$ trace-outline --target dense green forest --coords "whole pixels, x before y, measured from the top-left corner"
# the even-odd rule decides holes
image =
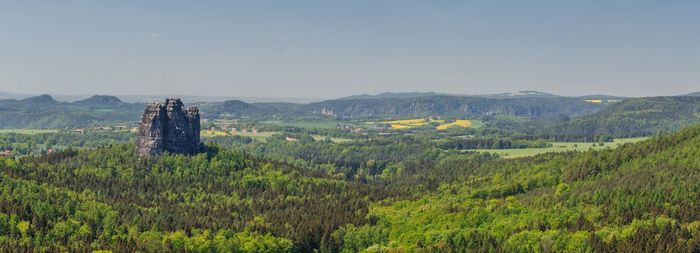
[[[364,226],[347,225],[333,233],[331,249],[348,252],[363,251],[412,251],[523,252],[694,252],[700,249],[700,194],[700,171],[700,127],[694,127],[673,135],[654,138],[638,144],[628,144],[618,149],[580,153],[550,154],[521,159],[491,161],[475,166],[465,166],[457,157],[444,160],[430,173],[437,174],[449,173],[451,177],[440,184],[437,190],[413,200],[388,199],[371,204],[368,218],[372,221]]]
[[[120,144],[129,142],[133,142],[135,138],[134,134],[128,131],[89,131],[81,133],[73,131],[50,131],[46,132],[26,134],[13,132],[0,134],[0,150],[11,150],[17,156],[22,156],[40,154],[45,154],[48,148],[63,149],[68,147],[77,148],[94,148],[106,146],[113,144]]]
[[[397,139],[377,140],[363,144],[343,145],[325,141],[284,142],[271,139],[268,145],[256,144],[248,151],[209,144],[207,152],[195,156],[173,155],[135,159],[132,144],[106,144],[98,148],[78,150],[70,149],[46,155],[24,157],[18,160],[2,157],[2,191],[0,198],[0,244],[4,252],[41,251],[89,252],[94,250],[133,251],[211,252],[249,251],[266,252],[353,252],[470,251],[477,252],[528,251],[551,252],[692,251],[700,250],[700,209],[698,205],[700,190],[700,127],[692,127],[675,134],[659,136],[640,143],[599,151],[555,153],[517,159],[499,159],[488,155],[442,151]]]
[[[240,152],[222,150],[212,146],[209,152],[194,156],[168,155],[150,159],[134,160],[133,145],[118,145],[113,147],[84,151],[69,150],[44,156],[23,158],[19,162],[8,159],[3,160],[2,190],[0,207],[4,220],[0,242],[5,252],[15,249],[87,251],[101,249],[112,249],[123,253],[138,250],[152,252],[164,247],[173,251],[204,251],[215,249],[222,252],[268,250],[272,252],[307,251],[318,246],[322,236],[330,234],[334,228],[347,223],[362,224],[367,211],[368,200],[368,187],[356,183],[332,179],[285,164],[263,161]]]
[[[67,1],[4,1],[0,6],[0,253],[559,253],[700,253],[700,15],[700,0],[652,1],[461,1],[457,0],[331,1],[105,1],[71,0]]]
[[[307,115],[326,116],[338,118],[399,117],[422,117],[434,115],[453,116],[483,116],[499,114],[529,117],[536,117],[561,114],[573,116],[583,115],[594,112],[605,106],[604,104],[589,103],[580,98],[552,96],[542,97],[510,98],[501,98],[474,96],[431,95],[433,96],[407,97],[389,97],[378,99],[337,99],[305,104],[275,103],[255,103],[251,104],[240,101],[215,102],[203,104],[201,109],[211,117],[271,114],[285,116],[298,116]]]
[[[223,118],[238,118],[242,117],[262,119],[307,117],[341,119],[347,119],[381,117],[411,117],[446,116],[479,117],[493,115],[510,115],[529,118],[548,117],[555,115],[580,116],[592,113],[608,105],[585,102],[583,98],[554,96],[519,97],[515,98],[507,97],[432,95],[415,97],[409,96],[383,97],[379,99],[335,99],[306,104],[286,103],[248,103],[237,100],[218,102],[202,102],[193,104],[200,107],[203,117],[212,119]],[[125,103],[112,96],[95,96],[75,102],[58,102],[48,95],[42,95],[19,100],[11,99],[0,100],[0,117],[6,120],[0,121],[0,128],[59,128],[84,127],[105,124],[133,124],[145,106],[141,103]]]
[[[360,96],[308,104],[224,102],[201,103],[203,116],[216,116],[204,122],[206,150],[194,156],[170,154],[136,159],[130,120],[143,110],[143,105],[124,103],[112,96],[98,96],[70,103],[54,101],[50,96],[0,101],[0,114],[7,118],[1,127],[42,125],[52,129],[8,129],[0,134],[0,252],[89,252],[96,251],[133,252],[560,252],[700,252],[700,137],[700,125],[678,130],[700,122],[698,97],[661,97],[628,99],[618,102],[590,103],[581,99],[542,94],[513,98],[506,95],[457,97],[434,94],[387,94],[375,97]],[[464,116],[478,117],[478,127],[436,129],[435,123],[404,129],[387,128],[382,122],[408,116],[424,116],[449,122]],[[508,159],[475,150],[518,149],[556,150],[557,141],[587,141],[598,150],[560,152]],[[620,137],[652,136],[646,140],[612,149],[605,143]],[[261,131],[257,133],[228,133],[233,127]]]
[[[657,97],[628,99],[605,108],[599,112],[573,119],[564,123],[544,129],[541,133],[545,136],[561,140],[591,141],[600,136],[627,137],[647,136],[662,132],[674,132],[686,126],[700,123],[700,97],[685,96],[687,97]]]
[[[42,95],[40,96],[27,98],[19,100],[10,99],[0,100],[0,129],[5,128],[75,128],[103,124],[124,124],[131,123],[143,109],[143,105],[135,103],[122,103],[118,98],[111,96],[96,96],[83,100],[70,103],[64,102],[58,102],[48,95]]]
[[[484,136],[495,134],[529,140],[542,139],[565,141],[594,141],[611,137],[618,138],[646,136],[662,132],[672,132],[700,122],[700,98],[693,96],[626,98],[603,96],[566,97],[534,92],[528,96],[489,95],[475,96],[460,96],[425,93],[390,94],[373,96],[355,96],[306,104],[286,103],[248,103],[236,100],[192,103],[200,108],[203,118],[210,119],[241,120],[261,129],[290,131],[274,124],[262,124],[271,121],[335,121],[338,126],[346,125],[360,127],[369,119],[429,117],[466,118],[483,121],[484,125],[479,131]],[[0,100],[0,129],[9,128],[71,129],[107,125],[133,127],[139,114],[143,111],[144,105],[139,103],[125,103],[113,96],[95,96],[75,102],[57,102],[49,94],[17,100],[11,99]],[[313,130],[328,136],[347,136],[347,131],[326,128]],[[592,103],[593,99],[603,101]]]

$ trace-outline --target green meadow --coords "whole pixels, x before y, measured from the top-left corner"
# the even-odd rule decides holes
[[[600,143],[586,142],[551,142],[552,147],[542,148],[505,149],[472,149],[467,151],[475,151],[487,153],[496,154],[504,158],[513,158],[531,156],[544,153],[555,152],[578,151],[586,151],[590,149],[598,150],[608,148],[613,148],[628,143],[635,143],[646,139],[649,137],[641,137],[637,138],[626,138],[616,139],[611,142],[607,142],[600,146]]]
[[[51,133],[55,133],[59,131],[56,129],[0,129],[0,134],[10,133],[23,134],[34,134]]]

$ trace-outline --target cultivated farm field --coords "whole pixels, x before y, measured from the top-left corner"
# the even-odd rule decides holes
[[[23,134],[27,134],[29,135],[34,134],[51,133],[55,133],[59,131],[56,129],[0,129],[0,134],[10,133]]]
[[[467,151],[476,151],[486,153],[496,154],[503,158],[514,158],[532,156],[544,153],[557,152],[576,151],[599,150],[609,148],[614,148],[627,143],[634,143],[648,139],[648,137],[639,137],[637,138],[624,138],[616,139],[611,142],[607,142],[602,145],[600,143],[588,142],[551,142],[552,147],[544,148],[534,148],[512,149],[472,149]]]
[[[452,122],[448,122],[442,119],[435,119],[415,118],[413,119],[394,120],[386,121],[382,121],[377,123],[382,124],[386,124],[390,125],[392,129],[396,129],[397,130],[414,128],[423,126],[431,124],[432,125],[436,125],[436,130],[445,130],[451,127],[460,127],[464,128],[477,127],[481,126],[481,122],[471,120],[467,119],[457,119]],[[368,122],[365,124],[376,124],[377,122]]]

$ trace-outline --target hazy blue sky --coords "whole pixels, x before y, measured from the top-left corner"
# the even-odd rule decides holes
[[[289,0],[277,1],[52,1],[0,1],[0,91],[32,93],[93,94],[177,94],[290,97],[330,97],[388,91],[429,91],[474,94],[529,90],[538,90],[567,95],[599,93],[634,96],[679,94],[700,90],[700,1],[585,0],[577,1],[491,1],[330,0],[308,1]]]

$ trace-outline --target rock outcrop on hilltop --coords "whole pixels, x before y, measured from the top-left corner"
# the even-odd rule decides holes
[[[196,154],[202,150],[202,145],[200,141],[200,132],[201,128],[198,108],[194,107],[186,109],[180,99],[171,98],[166,100],[165,106],[157,102],[147,105],[139,123],[136,145],[136,156],[149,156],[158,155],[166,152],[184,154]]]

